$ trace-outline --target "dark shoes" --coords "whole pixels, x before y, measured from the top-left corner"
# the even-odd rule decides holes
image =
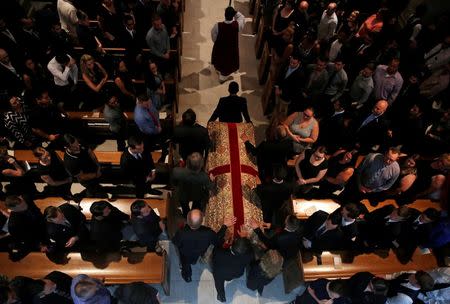
[[[217,300],[221,302],[226,302],[226,299],[225,294],[219,294],[218,292],[217,296]]]

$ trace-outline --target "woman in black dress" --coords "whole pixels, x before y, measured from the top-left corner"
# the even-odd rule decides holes
[[[325,147],[321,146],[314,150],[306,150],[298,156],[295,162],[295,168],[297,175],[297,182],[298,186],[297,191],[297,196],[302,196],[309,192],[313,187],[314,185],[318,184],[327,173],[328,165],[328,161],[326,158],[326,152]]]

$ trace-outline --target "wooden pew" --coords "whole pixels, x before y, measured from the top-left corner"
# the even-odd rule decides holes
[[[0,263],[2,266],[0,273],[10,278],[17,276],[24,276],[36,279],[40,279],[46,276],[50,272],[55,270],[63,272],[73,277],[79,274],[86,274],[92,277],[104,280],[105,284],[125,284],[138,281],[142,281],[146,283],[160,283],[162,286],[166,295],[170,294],[169,260],[166,254],[159,256],[154,253],[147,253],[143,254],[143,260],[137,263],[130,263],[124,256],[118,261],[111,262],[106,269],[97,269],[91,262],[83,260],[80,253],[69,253],[68,258],[69,260],[67,264],[55,264],[49,260],[45,254],[38,252],[33,252],[18,262],[14,262],[10,260],[7,253],[0,253]]]
[[[271,61],[271,55],[269,47],[267,41],[264,45],[264,48],[262,56],[258,65],[258,69],[257,71],[259,84],[261,85],[265,84],[266,81],[269,73]]]
[[[114,151],[94,151],[94,152],[100,164],[109,164],[117,166],[120,166],[120,160],[122,152]],[[38,160],[33,154],[32,150],[15,150],[11,151],[10,155],[15,157],[19,161],[26,161],[31,164],[37,164]],[[161,156],[161,152],[156,151],[152,152],[152,157],[155,163],[156,163]],[[56,151],[62,160],[64,157],[64,151]]]
[[[159,213],[161,219],[167,218],[169,204],[167,199],[142,199],[145,201],[154,209],[157,209]],[[67,202],[59,197],[49,197],[42,199],[36,199],[35,202],[36,204],[43,213],[48,206],[59,206]],[[126,199],[122,198],[120,199],[112,200],[108,200],[111,204],[126,214],[131,215],[130,206],[137,199]],[[95,201],[104,200],[99,198],[84,198],[80,203],[81,209],[87,220],[91,220],[90,208]]]
[[[292,209],[294,214],[300,219],[305,220],[310,216],[316,211],[321,210],[329,213],[333,212],[341,206],[331,199],[315,200],[293,199],[292,202]],[[421,211],[423,211],[428,208],[432,207],[441,210],[439,204],[435,203],[430,200],[417,200],[407,206]],[[395,200],[386,200],[380,203],[375,207],[371,206],[368,200],[363,200],[362,202],[369,212],[380,208],[389,205],[393,205],[397,207]]]
[[[407,264],[401,264],[398,260],[394,253],[390,250],[387,257],[383,258],[373,253],[369,254],[364,254],[356,256],[351,263],[347,263],[341,256],[344,256],[348,253],[340,252],[323,252],[321,256],[321,264],[314,255],[312,260],[307,262],[303,261],[303,271],[305,280],[309,281],[321,278],[335,279],[340,278],[347,278],[358,272],[367,271],[379,276],[383,276],[401,271],[422,270],[429,270],[437,267],[437,263],[435,257],[431,254],[421,254],[418,248],[412,258]]]

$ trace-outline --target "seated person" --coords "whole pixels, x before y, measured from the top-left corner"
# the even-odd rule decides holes
[[[72,304],[73,301],[70,295],[70,286],[72,282],[72,278],[67,274],[57,271],[53,271],[41,279],[34,279],[22,276],[18,276],[11,280],[9,286],[21,303],[26,303],[45,304],[49,303]],[[5,302],[6,304],[11,302]]]
[[[70,289],[70,294],[74,302],[78,304],[89,304],[93,303],[100,304],[108,304],[112,303],[111,295],[109,291],[106,287],[100,280],[92,278],[84,274],[81,274],[74,277]]]
[[[104,107],[103,112],[103,116],[105,120],[109,123],[109,128],[111,132],[116,139],[117,143],[117,151],[124,151],[126,147],[125,142],[127,131],[127,118],[116,95],[112,94],[108,99]]]
[[[421,160],[416,162],[417,166],[417,179],[411,188],[411,193],[412,199],[421,198],[428,198],[436,200],[440,199],[445,186],[446,176],[448,176],[450,169],[450,153],[444,153],[439,158],[432,160]]]
[[[116,251],[120,249],[120,243],[123,237],[122,234],[122,229],[126,223],[128,223],[130,217],[106,201],[96,201],[91,205],[90,210],[92,217],[90,224],[90,240],[93,242],[95,250],[99,252]]]
[[[53,104],[51,99],[47,90],[41,89],[42,90],[35,95],[33,107],[28,111],[30,119],[30,124],[34,133],[45,140],[57,145],[57,147],[62,147],[59,137],[67,131],[69,122],[66,118],[66,114],[62,112]]]
[[[86,95],[84,106],[84,108],[91,110],[99,107],[105,103],[106,97],[106,89],[105,85],[108,79],[108,75],[106,71],[100,63],[96,61],[91,55],[85,54],[80,58],[80,66],[82,74],[82,78],[87,86]],[[80,108],[82,108],[83,104],[80,104]]]
[[[420,270],[414,273],[403,273],[394,279],[389,282],[389,287],[388,298],[385,304],[390,304],[411,303],[415,302],[420,292],[425,291],[431,290],[434,285],[434,279],[425,271]]]
[[[314,185],[319,183],[326,174],[328,169],[328,161],[326,158],[326,152],[325,147],[321,146],[314,150],[310,149],[303,152],[296,158],[295,164],[295,168],[297,175],[298,180],[297,181],[298,186],[297,191],[297,196],[301,196],[308,193],[312,189]]]
[[[358,227],[359,223],[357,221],[360,214],[360,209],[356,204],[350,203],[338,208],[335,212],[340,214],[342,218],[341,223],[338,225],[343,233],[344,240],[343,241],[343,248],[348,249],[355,249],[356,244],[355,241],[357,237],[359,232]]]
[[[172,142],[178,144],[178,151],[182,159],[186,160],[188,156],[194,152],[199,152],[206,160],[208,149],[210,145],[210,140],[208,130],[204,127],[200,125],[196,122],[196,114],[193,110],[189,108],[182,115],[182,122],[174,128]]]
[[[165,225],[158,215],[156,213],[145,201],[141,200],[135,200],[130,207],[131,211],[131,222],[133,229],[136,234],[141,245],[147,246],[147,250],[154,251],[158,240],[165,229]]]
[[[279,273],[281,273],[284,260],[280,253],[277,250],[269,249],[264,254],[259,260],[251,262],[249,269],[247,273],[246,286],[251,290],[257,290],[259,295],[262,295],[264,286],[269,284]]]
[[[250,222],[251,227],[258,236],[259,239],[270,249],[276,249],[282,256],[284,260],[284,265],[289,260],[297,257],[300,248],[301,242],[300,235],[298,232],[299,226],[299,222],[297,218],[293,215],[288,215],[285,220],[284,225],[284,229],[280,232],[269,238],[266,234],[264,234],[262,229],[263,227],[270,228],[272,225],[265,223],[259,223],[255,221]]]
[[[142,137],[136,136],[131,136],[128,140],[128,149],[122,152],[120,163],[121,169],[124,177],[132,181],[135,188],[135,193],[137,198],[143,198],[148,193],[152,195],[162,195],[161,191],[152,188],[151,185],[156,176],[156,169],[150,152],[144,148],[144,142]]]
[[[335,280],[321,279],[317,279],[309,284],[308,288],[304,292],[302,295],[298,296],[295,300],[295,304],[306,304],[327,303],[331,303],[335,304],[342,303],[347,303],[344,297],[346,289],[345,282],[340,279]]]
[[[163,76],[159,72],[156,63],[149,61],[148,65],[148,69],[146,70],[145,77],[145,83],[148,95],[151,99],[154,105],[159,112],[164,104],[165,100],[166,90]]]
[[[0,145],[0,177],[5,181],[10,183],[5,186],[6,194],[17,194],[24,193],[33,194],[37,193],[36,187],[30,175],[27,171],[22,163],[17,161],[14,157],[8,155],[8,149],[7,142],[2,142]]]
[[[290,115],[284,120],[283,124],[286,128],[288,135],[292,140],[294,144],[294,153],[302,153],[305,149],[309,148],[317,141],[319,134],[319,125],[317,121],[314,117],[314,109],[311,107],[306,107],[303,112],[295,112]]]
[[[388,298],[386,297],[388,290],[388,282],[384,279],[377,277],[373,274],[369,272],[358,272],[351,276],[347,281],[348,286],[352,286],[349,290],[349,295],[353,303],[370,304],[384,304]]]
[[[319,210],[311,215],[306,221],[304,225],[303,247],[315,251],[326,251],[340,249],[342,248],[344,239],[344,234],[339,226],[342,224],[342,216],[340,212],[336,212],[329,214],[323,211]]]
[[[204,168],[204,161],[202,156],[197,151],[187,157],[185,168],[179,167],[174,168],[172,172],[172,183],[175,189],[174,198],[179,201],[182,208],[184,217],[186,217],[189,211],[195,209],[204,210],[205,206],[209,199],[209,194],[213,187],[212,176],[208,176],[208,175]],[[189,206],[189,202],[193,201],[191,209]]]
[[[8,231],[10,235],[9,249],[13,256],[12,259],[24,257],[29,252],[38,250],[46,251],[48,247],[46,247],[44,218],[39,208],[35,205],[34,201],[24,196],[12,195],[6,197],[5,202],[5,206],[9,209]]]
[[[82,186],[86,188],[86,197],[105,197],[106,195],[103,188],[100,184],[101,168],[93,151],[84,145],[81,145],[77,138],[76,138],[70,134],[65,134],[64,137],[65,145],[64,164],[70,174],[75,181],[79,182]]]
[[[334,192],[342,190],[346,184],[353,174],[355,169],[355,164],[357,159],[356,155],[357,151],[356,150],[350,151],[344,150],[346,149],[342,149],[337,151],[332,155],[328,161],[328,169],[324,178],[321,180],[319,192],[320,197],[327,198],[332,197]]]
[[[51,150],[49,151],[41,147],[38,147],[33,150],[33,155],[38,158],[39,161],[37,165],[37,173],[43,181],[47,184],[44,189],[41,195],[49,197],[50,196],[60,196],[64,198],[70,198],[72,195],[71,190],[72,182],[72,178],[65,167],[63,162],[55,151]]]
[[[361,244],[369,249],[376,248],[380,248],[384,249],[393,247],[398,248],[399,247],[398,238],[405,233],[405,231],[408,225],[408,219],[411,215],[411,209],[405,206],[397,208],[392,205],[388,205],[377,209],[365,215],[360,227],[361,229],[360,237],[363,244]]]
[[[136,102],[136,92],[134,87],[133,80],[131,74],[128,69],[125,61],[121,60],[118,64],[115,74],[114,82],[119,92],[118,98],[123,104],[124,109],[128,110],[132,110]]]
[[[88,235],[88,231],[86,225],[86,218],[80,209],[68,203],[64,203],[58,207],[50,206],[45,209],[44,214],[46,221],[46,229],[49,240],[49,251],[76,250],[86,243]]]
[[[15,142],[14,148],[18,149],[22,148],[29,149],[41,143],[43,139],[38,136],[33,130],[29,122],[29,116],[25,113],[22,100],[18,97],[13,96],[9,100],[10,110],[4,113],[4,125],[9,132],[11,140]]]

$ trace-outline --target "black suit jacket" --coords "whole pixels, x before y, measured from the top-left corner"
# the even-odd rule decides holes
[[[398,241],[399,237],[404,234],[407,226],[407,222],[406,220],[395,222],[390,222],[386,217],[390,215],[395,208],[393,205],[388,205],[375,210],[365,215],[365,220],[363,237],[370,243],[378,245],[385,248],[389,248],[392,247],[392,243],[394,240]]]
[[[384,143],[388,140],[387,132],[389,128],[389,122],[384,114],[373,120],[364,126],[360,127],[365,120],[371,113],[366,113],[366,115],[361,116],[361,117],[355,126],[356,134],[356,140],[360,143],[362,147],[367,148],[374,145],[380,145]]]
[[[209,120],[210,121],[215,121],[218,117],[220,122],[239,123],[243,121],[242,116],[243,115],[246,122],[251,122],[251,120],[248,111],[247,104],[247,100],[243,97],[235,95],[231,95],[229,96],[220,98],[219,102],[217,106]]]
[[[305,74],[301,66],[298,68],[287,77],[285,78],[288,67],[287,67],[281,72],[277,81],[276,80],[276,85],[278,85],[282,92],[280,97],[284,100],[288,102],[294,101],[302,98],[302,93],[304,89],[306,82]]]
[[[335,229],[326,231],[320,235],[317,235],[317,230],[324,224],[327,219],[329,214],[327,212],[319,210],[315,212],[307,220],[305,224],[305,232],[304,237],[311,241],[311,249],[317,251],[323,251],[341,249],[343,244],[344,237],[343,233],[339,227]]]
[[[19,71],[16,69],[17,74],[15,74],[5,67],[0,64],[0,79],[3,81],[0,81],[0,95],[5,95],[5,97],[10,95],[13,96],[19,96],[22,91],[24,90],[24,86],[22,78]],[[0,106],[0,108],[4,108],[4,106]]]
[[[85,225],[86,218],[82,212],[75,207],[67,203],[59,206],[59,208],[68,222],[70,223],[70,227],[63,225],[57,224],[50,222],[46,222],[47,230],[47,235],[50,240],[50,242],[55,244],[57,248],[64,248],[66,243],[70,238],[75,236],[79,237],[79,243],[86,239],[88,231]]]
[[[271,177],[272,167],[275,164],[285,166],[287,166],[287,162],[294,154],[294,146],[291,139],[286,138],[279,140],[266,140],[261,143],[256,149],[256,153],[257,159],[258,169],[267,172]]]
[[[269,238],[261,231],[262,230],[258,228],[253,231],[257,234],[259,238],[268,248],[275,249],[283,256],[285,264],[289,259],[296,257],[300,248],[301,240],[299,233],[295,232],[291,232],[284,230],[270,238]]]
[[[344,115],[344,111],[343,113],[338,114],[327,117],[321,120],[319,124],[320,129],[320,133],[319,142],[327,146],[338,146],[343,144],[343,142],[346,142],[345,137]]]
[[[145,182],[146,177],[150,174],[151,170],[155,169],[155,166],[152,157],[151,153],[144,151],[141,155],[141,159],[137,159],[126,149],[122,154],[120,163],[123,174],[128,178],[133,181],[134,184],[142,183]]]
[[[210,140],[208,132],[206,128],[198,124],[195,124],[191,126],[180,124],[174,128],[174,133],[172,138],[173,142],[178,143],[179,145],[179,152],[182,158],[186,160],[188,155],[192,154],[194,152],[198,152],[205,157],[210,144]]]
[[[177,231],[172,241],[178,249],[180,253],[180,257],[184,262],[193,264],[200,256],[204,254],[210,245],[216,245],[223,237],[227,229],[227,228],[224,224],[221,228],[216,234],[210,227],[202,226],[196,230],[192,230],[187,224],[184,228]]]
[[[122,235],[123,221],[129,220],[129,216],[110,204],[109,208],[111,209],[110,214],[102,219],[98,219],[93,216],[90,225],[90,237],[94,244],[97,249],[104,250],[117,250],[122,239]]]
[[[246,268],[250,263],[253,259],[253,252],[250,251],[249,253],[240,255],[235,255],[231,252],[230,248],[226,248],[226,249],[221,246],[216,246],[213,253],[212,263],[213,273],[215,278],[226,280],[231,280],[238,277],[242,276]]]
[[[136,56],[142,52],[141,44],[136,33],[132,36],[130,34],[123,25],[118,32],[117,43],[120,47],[122,47],[126,49],[126,55],[129,60],[134,62],[136,58]]]

